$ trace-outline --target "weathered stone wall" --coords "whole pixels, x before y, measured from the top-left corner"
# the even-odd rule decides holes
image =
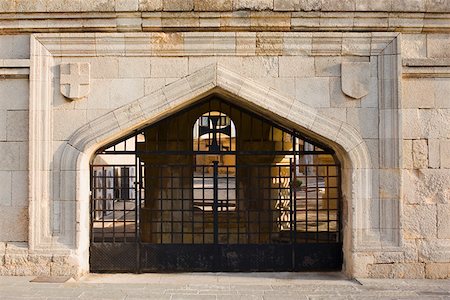
[[[450,1],[310,1],[294,0],[148,1],[143,0],[115,1],[0,1],[0,274],[25,275],[39,274],[56,275],[64,274],[77,275],[88,270],[88,212],[77,194],[89,188],[80,176],[85,171],[71,166],[76,162],[63,159],[85,156],[73,138],[88,129],[94,144],[85,143],[95,148],[111,138],[100,126],[109,126],[118,135],[145,121],[134,111],[137,105],[143,110],[157,105],[161,96],[168,102],[166,110],[171,110],[186,87],[197,84],[203,78],[195,74],[215,65],[239,74],[241,82],[254,82],[264,92],[259,106],[276,105],[279,99],[289,99],[291,121],[321,136],[337,149],[344,162],[345,272],[350,276],[412,278],[448,278],[450,271],[450,119]],[[59,65],[72,62],[89,63],[91,72],[88,97],[71,102],[61,94]],[[342,62],[366,63],[369,69],[369,93],[360,99],[350,98],[342,92]],[[366,150],[370,167],[370,184],[355,184],[355,161],[346,144],[340,144],[341,128],[351,128]],[[314,113],[310,124],[303,123],[305,115],[295,115],[297,109]],[[37,32],[67,32],[63,34],[33,35],[30,51],[30,35]],[[243,92],[236,98],[250,99],[252,94],[240,86]],[[82,33],[86,31],[113,31],[109,34]],[[112,122],[97,125],[108,114]],[[79,156],[66,154],[72,152],[82,152]]]
[[[5,71],[0,73],[0,172],[0,241],[22,242],[28,240],[28,143],[29,136],[28,131],[28,78],[19,74],[6,74],[10,73],[18,73],[13,71],[7,72],[6,67],[9,63],[8,59],[22,59],[29,58],[29,36],[21,36],[0,36],[0,70]]]

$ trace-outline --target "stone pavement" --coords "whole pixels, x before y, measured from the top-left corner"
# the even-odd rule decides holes
[[[53,283],[29,282],[36,277],[0,277],[0,299],[66,299],[168,299],[224,299],[228,300],[241,299],[362,299],[450,299],[450,280],[417,280],[367,279],[349,280],[337,273],[189,273],[182,274],[90,274],[77,281],[72,279],[64,283]]]

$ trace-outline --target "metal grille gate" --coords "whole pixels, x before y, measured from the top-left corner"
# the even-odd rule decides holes
[[[189,271],[281,271],[340,270],[342,263],[342,243],[340,217],[340,166],[331,149],[294,130],[286,128],[250,111],[214,96],[172,116],[140,130],[98,150],[91,164],[91,231],[90,260],[91,272],[166,272]]]

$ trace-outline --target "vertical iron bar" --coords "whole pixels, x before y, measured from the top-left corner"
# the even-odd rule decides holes
[[[217,245],[218,243],[218,165],[219,161],[213,161],[213,204],[214,232],[214,244]]]

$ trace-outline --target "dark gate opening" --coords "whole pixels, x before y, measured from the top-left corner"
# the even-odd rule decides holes
[[[216,97],[211,97],[176,114],[139,130],[97,151],[91,165],[91,229],[90,264],[92,272],[168,272],[191,271],[319,271],[340,270],[342,265],[340,166],[333,150],[301,133],[278,124],[248,110]]]

